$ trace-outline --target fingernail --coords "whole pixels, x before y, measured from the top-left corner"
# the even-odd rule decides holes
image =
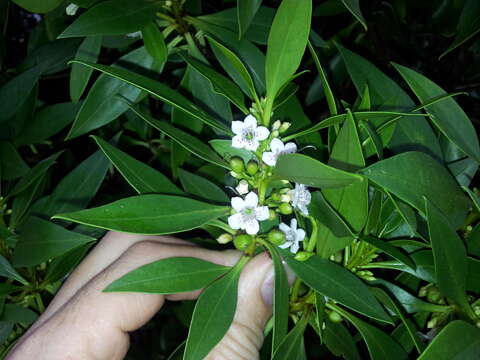
[[[265,304],[270,306],[273,305],[274,289],[274,269],[272,268],[267,274],[264,281],[262,285],[261,292],[262,297]],[[287,280],[290,286],[292,285],[296,277],[294,273],[284,261],[283,264],[287,276]]]

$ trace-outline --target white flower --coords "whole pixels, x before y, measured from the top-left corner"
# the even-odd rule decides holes
[[[126,34],[127,37],[132,38],[140,38],[142,37],[142,33],[141,31],[137,31],[135,32],[134,32]]]
[[[297,151],[297,147],[295,143],[291,142],[284,144],[279,138],[273,138],[270,144],[271,152],[264,152],[262,158],[263,162],[270,166],[274,166],[279,156],[283,154],[294,153]]]
[[[248,115],[243,121],[232,121],[232,130],[235,135],[232,139],[232,147],[239,148],[244,148],[251,151],[256,151],[259,145],[259,141],[265,140],[270,134],[269,130],[265,127],[261,126],[257,126],[257,122],[256,118],[252,115]]]
[[[303,215],[308,216],[308,211],[307,207],[311,201],[311,195],[306,186],[307,185],[295,183],[295,190],[290,190],[288,193],[292,199],[292,203],[293,207],[299,210]]]
[[[236,188],[236,190],[240,195],[244,195],[248,193],[249,191],[249,185],[247,181],[245,180],[241,180],[238,184]]]
[[[280,230],[285,233],[286,239],[285,243],[278,246],[283,249],[290,248],[291,253],[297,253],[300,247],[299,242],[304,240],[306,234],[303,229],[297,229],[297,220],[294,218],[292,218],[289,226],[282,222],[279,226]]]
[[[267,206],[258,206],[258,196],[253,192],[251,192],[246,195],[245,199],[238,197],[233,197],[231,200],[231,204],[236,213],[228,217],[228,224],[233,229],[241,229],[246,231],[250,235],[258,234],[259,228],[259,222],[269,218],[269,210]]]
[[[66,14],[69,16],[74,16],[78,10],[79,8],[79,6],[73,3],[70,3],[66,8]]]

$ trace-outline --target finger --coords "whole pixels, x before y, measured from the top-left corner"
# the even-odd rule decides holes
[[[259,351],[264,340],[263,331],[266,323],[270,317],[272,312],[271,306],[273,293],[273,270],[272,261],[265,252],[250,261],[242,271],[239,282],[237,306],[235,315],[232,324],[224,337],[209,354],[206,359],[213,360],[243,360],[247,359],[251,360],[259,358]]]

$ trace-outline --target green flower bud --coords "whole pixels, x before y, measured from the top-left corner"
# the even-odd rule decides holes
[[[282,231],[278,229],[272,229],[268,234],[268,240],[272,243],[276,245],[281,245],[285,242],[286,238],[285,233]]]
[[[434,286],[433,286],[429,288],[427,292],[427,300],[431,303],[437,303],[441,298],[442,297],[440,292],[438,288]]]
[[[253,160],[250,160],[247,164],[246,169],[248,174],[253,176],[254,175],[258,172],[259,167],[257,162]]]
[[[305,261],[307,260],[314,255],[312,252],[303,251],[300,251],[295,255],[294,259],[298,261]]]
[[[245,168],[243,160],[239,157],[235,156],[230,159],[230,166],[232,170],[236,173],[241,173],[243,172]]]
[[[340,323],[342,321],[342,317],[339,313],[335,311],[332,311],[328,313],[329,320],[333,322],[334,323]]]
[[[236,248],[239,250],[243,251],[247,249],[251,244],[253,240],[252,236],[247,234],[242,234],[236,236],[233,241]]]
[[[291,125],[292,124],[288,122],[284,122],[279,129],[279,132],[282,133],[286,132],[290,127]]]
[[[233,236],[231,234],[225,233],[224,233],[217,238],[217,242],[221,244],[226,244],[232,241],[233,240]]]
[[[475,306],[473,309],[476,316],[480,317],[480,306]]]
[[[270,197],[273,200],[279,202],[281,198],[281,197],[280,193],[279,193],[275,191],[275,192],[272,193]]]
[[[293,210],[292,206],[288,203],[281,203],[278,208],[280,213],[284,215],[288,215],[292,214]]]
[[[268,220],[272,221],[276,219],[277,215],[275,211],[271,209],[269,209],[269,216]]]

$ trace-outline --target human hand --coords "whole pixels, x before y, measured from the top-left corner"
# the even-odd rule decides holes
[[[201,291],[165,295],[138,293],[106,293],[101,291],[113,281],[127,273],[145,264],[158,260],[171,257],[195,257],[222,265],[233,266],[242,254],[235,250],[215,251],[199,248],[187,242],[172,237],[135,235],[113,232],[109,232],[99,243],[70,276],[45,311],[22,338],[7,358],[8,360],[33,359],[41,360],[72,359],[123,359],[129,347],[129,332],[136,330],[149,321],[160,309],[166,300],[187,300],[197,298]],[[271,259],[265,253],[255,257],[243,269],[239,283],[237,308],[232,325],[222,340],[205,359],[257,359],[259,350],[263,341],[263,330],[266,322],[271,315],[271,305],[273,294],[273,271]]]

